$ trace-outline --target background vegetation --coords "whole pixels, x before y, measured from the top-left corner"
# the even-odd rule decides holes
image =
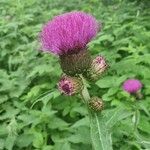
[[[93,56],[99,54],[105,56],[109,62],[110,68],[106,76],[105,76],[95,83],[94,88],[88,87],[92,94],[103,98],[105,102],[105,109],[110,109],[113,107],[125,106],[133,115],[122,121],[115,126],[112,131],[113,143],[114,150],[143,150],[150,149],[150,39],[149,24],[150,19],[149,0],[68,0],[0,0],[0,78],[0,149],[3,150],[83,150],[92,150],[89,132],[89,122],[86,109],[79,96],[71,97],[64,96],[59,93],[56,85],[62,72],[59,65],[57,57],[49,54],[45,54],[38,51],[39,45],[37,38],[43,24],[49,20],[54,16],[68,11],[77,10],[81,10],[93,14],[96,18],[102,22],[103,27],[101,32],[94,41],[89,44],[89,48]],[[144,98],[136,103],[132,102],[133,98],[122,90],[121,85],[124,80],[133,77],[140,79],[144,86],[142,90]]]

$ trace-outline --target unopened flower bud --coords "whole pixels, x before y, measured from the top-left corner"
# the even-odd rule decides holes
[[[90,71],[89,72],[89,78],[93,80],[95,80],[99,78],[106,70],[108,67],[108,65],[104,57],[100,56],[98,56],[94,59],[93,59]]]
[[[72,77],[64,75],[60,80],[58,84],[58,88],[60,91],[62,93],[66,95],[69,95],[70,96],[78,93],[82,90],[83,86],[82,81],[81,79],[76,77]]]
[[[90,101],[89,102],[89,106],[92,110],[97,112],[102,110],[104,106],[103,107],[103,103],[102,99],[101,99],[97,97],[92,97]]]

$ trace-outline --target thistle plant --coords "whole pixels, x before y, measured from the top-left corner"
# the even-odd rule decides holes
[[[50,21],[44,25],[40,34],[41,50],[49,52],[54,54],[58,56],[60,61],[60,65],[64,74],[61,78],[58,84],[58,88],[60,92],[66,95],[71,96],[75,94],[80,94],[87,108],[89,113],[91,133],[91,137],[93,149],[98,150],[112,150],[112,144],[110,128],[118,121],[124,117],[118,118],[117,115],[122,113],[123,109],[116,110],[108,115],[107,113],[103,112],[104,107],[104,103],[102,99],[97,97],[96,95],[91,98],[90,95],[92,95],[88,92],[87,83],[89,81],[91,82],[97,80],[102,77],[102,75],[108,67],[106,60],[103,56],[98,56],[92,60],[92,57],[89,50],[87,45],[97,34],[101,29],[101,25],[92,15],[81,12],[70,12],[55,17]]]
[[[134,127],[134,131],[135,129],[136,131],[138,122],[139,114],[138,101],[135,101],[143,98],[143,96],[141,92],[142,84],[140,80],[136,79],[129,79],[125,81],[124,80],[123,87],[122,85],[124,91],[125,91],[130,94],[130,95],[134,97],[134,99],[132,103],[131,104],[131,108],[132,108],[134,112],[132,122],[133,120]]]

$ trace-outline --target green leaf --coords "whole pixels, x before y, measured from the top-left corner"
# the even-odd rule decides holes
[[[53,146],[47,145],[43,147],[42,150],[53,150]]]
[[[104,115],[104,118],[106,122],[105,123],[108,128],[109,129],[113,127],[116,123],[124,119],[125,118],[126,118],[132,115],[134,113],[129,111],[129,110],[122,108],[124,107],[118,106],[119,107],[112,110],[109,110],[107,114],[106,112]]]
[[[138,142],[147,149],[150,149],[150,141],[149,138],[150,140],[150,136],[146,137],[142,135],[141,135],[136,131],[134,134]]]
[[[23,134],[19,136],[18,136],[16,141],[16,145],[21,148],[26,147],[28,147],[32,142],[34,137],[32,136],[34,135],[28,134]]]
[[[16,137],[15,135],[8,135],[5,142],[5,148],[8,150],[12,150],[15,143]]]
[[[54,150],[71,150],[71,146],[70,146],[69,142],[65,142],[63,143],[56,143],[55,147],[54,145]]]
[[[44,142],[43,136],[42,133],[38,132],[32,132],[34,133],[33,146],[36,148],[41,148],[43,146]]]
[[[69,124],[63,120],[59,118],[56,117],[52,119],[49,121],[48,127],[51,129],[58,129],[63,130],[67,129],[67,128]]]
[[[109,133],[109,131],[105,125],[105,123],[103,119],[102,118],[101,114],[94,113],[92,117],[91,115],[91,137],[93,145],[94,150],[113,150],[112,145],[111,133]]]
[[[0,104],[1,104],[6,101],[8,100],[8,96],[6,95],[0,95]]]
[[[146,118],[148,117],[142,116],[140,117],[140,121],[138,125],[138,128],[143,131],[150,135],[150,119]]]
[[[107,88],[112,87],[116,85],[116,80],[119,78],[115,76],[108,76],[106,77],[105,77],[96,82],[96,86],[97,85],[101,88]]]
[[[99,149],[104,150],[111,150],[113,149],[112,146],[111,132],[111,128],[118,122],[125,118],[129,117],[132,113],[122,108],[117,108],[110,111],[109,109],[109,111],[102,114],[100,113],[96,113],[92,114],[90,118],[91,122],[90,127],[91,125],[91,135],[93,146],[95,149],[95,150]]]
[[[111,35],[101,35],[99,39],[96,40],[99,42],[104,41],[108,41],[112,42],[114,39],[115,38]]]
[[[88,128],[84,126],[80,127],[79,126],[76,130],[76,132],[72,135],[68,137],[68,141],[72,142],[70,143],[75,143],[75,144],[79,143],[88,144],[91,142],[90,137],[89,128]]]
[[[3,150],[4,148],[5,140],[4,139],[0,139],[0,150]]]
[[[83,126],[89,126],[89,122],[90,124],[89,119],[90,118],[85,117],[87,118],[80,119],[79,121],[75,122],[76,123],[72,125],[71,128],[77,128]]]

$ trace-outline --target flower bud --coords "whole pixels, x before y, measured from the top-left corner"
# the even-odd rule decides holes
[[[97,77],[100,77],[106,70],[108,66],[108,64],[106,62],[105,58],[101,56],[98,56],[94,59],[93,59],[90,71],[89,72],[90,75],[89,76],[90,79],[95,80],[99,78]]]
[[[82,90],[83,86],[82,81],[81,79],[76,77],[72,77],[64,75],[60,80],[58,84],[58,88],[60,91],[62,93],[66,95],[69,95],[70,96],[78,93]]]
[[[77,74],[86,74],[86,73],[90,67],[91,65],[91,57],[89,52],[87,51],[89,50],[84,49],[86,50],[81,50],[80,52],[71,54],[63,55],[60,56],[60,64],[62,69],[64,73],[71,76],[75,76]]]
[[[97,112],[102,110],[103,108],[103,103],[102,99],[101,99],[97,97],[92,97],[90,101],[89,102],[89,106],[91,110],[92,108],[92,110]]]

